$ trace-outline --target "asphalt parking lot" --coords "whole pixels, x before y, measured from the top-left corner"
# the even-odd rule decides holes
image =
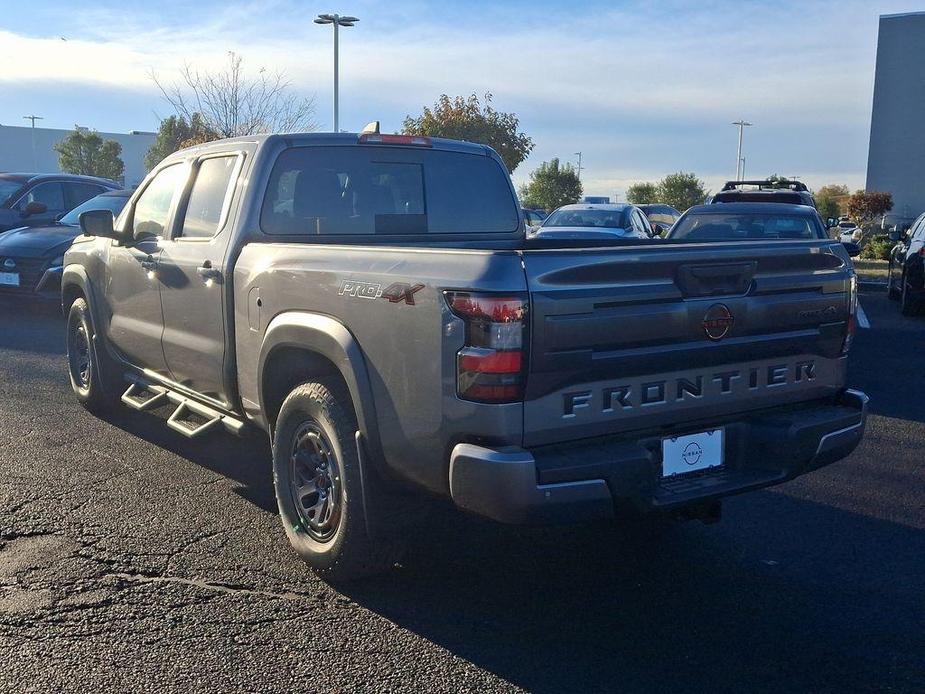
[[[0,305],[0,648],[0,687],[5,691],[312,691],[409,690],[656,691],[925,691],[925,370],[922,358],[925,319],[904,320],[883,293],[864,293],[861,300],[873,328],[860,331],[853,354],[851,383],[872,395],[872,412],[865,441],[850,458],[798,481],[726,501],[722,523],[624,529],[601,528],[522,529],[501,527],[439,508],[416,538],[404,565],[385,577],[336,591],[313,576],[289,549],[277,519],[266,446],[261,438],[185,440],[154,415],[125,411],[104,422],[81,410],[70,394],[63,358],[63,322],[54,312]]]

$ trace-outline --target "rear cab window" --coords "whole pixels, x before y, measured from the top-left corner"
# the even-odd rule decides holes
[[[809,215],[781,214],[767,212],[757,213],[742,212],[744,213],[712,213],[690,214],[684,217],[672,228],[669,239],[677,241],[704,241],[765,240],[783,239],[788,240],[811,240],[827,238],[818,221]]]
[[[509,234],[519,229],[520,213],[506,173],[496,160],[482,154],[410,147],[338,145],[295,147],[282,151],[273,167],[261,209],[260,221],[263,232],[273,235],[370,235],[473,234]]]

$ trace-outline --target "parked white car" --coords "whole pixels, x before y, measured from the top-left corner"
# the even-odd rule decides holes
[[[577,240],[591,240],[604,238],[649,239],[653,236],[651,227],[644,213],[632,204],[573,204],[563,206],[554,211],[539,227],[528,233],[528,238],[551,238]]]
[[[856,243],[862,239],[863,231],[854,222],[846,221],[841,221],[838,226],[840,241],[843,243],[851,242]]]

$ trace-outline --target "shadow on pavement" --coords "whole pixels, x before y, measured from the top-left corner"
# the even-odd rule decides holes
[[[344,590],[355,601],[471,662],[531,691],[840,691],[923,690],[925,686],[925,603],[922,599],[922,577],[925,573],[925,532],[764,491],[727,502],[727,516],[721,525],[707,527],[690,523],[656,531],[601,528],[515,530],[446,514],[429,528],[402,572]]]
[[[188,439],[166,426],[166,420],[173,408],[169,407],[142,412],[121,408],[106,416],[106,421],[110,424],[193,463],[230,479],[240,485],[232,490],[238,495],[268,513],[278,514],[272,481],[271,453],[266,433],[255,429],[245,431],[240,436],[228,435],[209,435],[195,439]]]

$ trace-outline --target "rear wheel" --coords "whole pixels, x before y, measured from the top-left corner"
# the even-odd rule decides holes
[[[893,275],[893,263],[890,262],[888,273],[888,297],[889,299],[898,301],[900,299],[902,292]]]
[[[70,382],[78,401],[87,409],[93,412],[101,412],[107,410],[118,401],[118,392],[115,382],[117,375],[115,366],[94,332],[89,306],[84,298],[78,298],[72,303],[68,313],[67,326],[67,352]]]
[[[278,418],[273,447],[274,488],[285,532],[294,549],[323,578],[336,582],[358,578],[387,570],[399,559],[402,547],[393,528],[377,527],[366,515],[368,505],[383,494],[370,470],[361,471],[355,435],[357,428],[356,417],[348,395],[338,384],[329,382],[305,383],[295,388],[284,401]]]

